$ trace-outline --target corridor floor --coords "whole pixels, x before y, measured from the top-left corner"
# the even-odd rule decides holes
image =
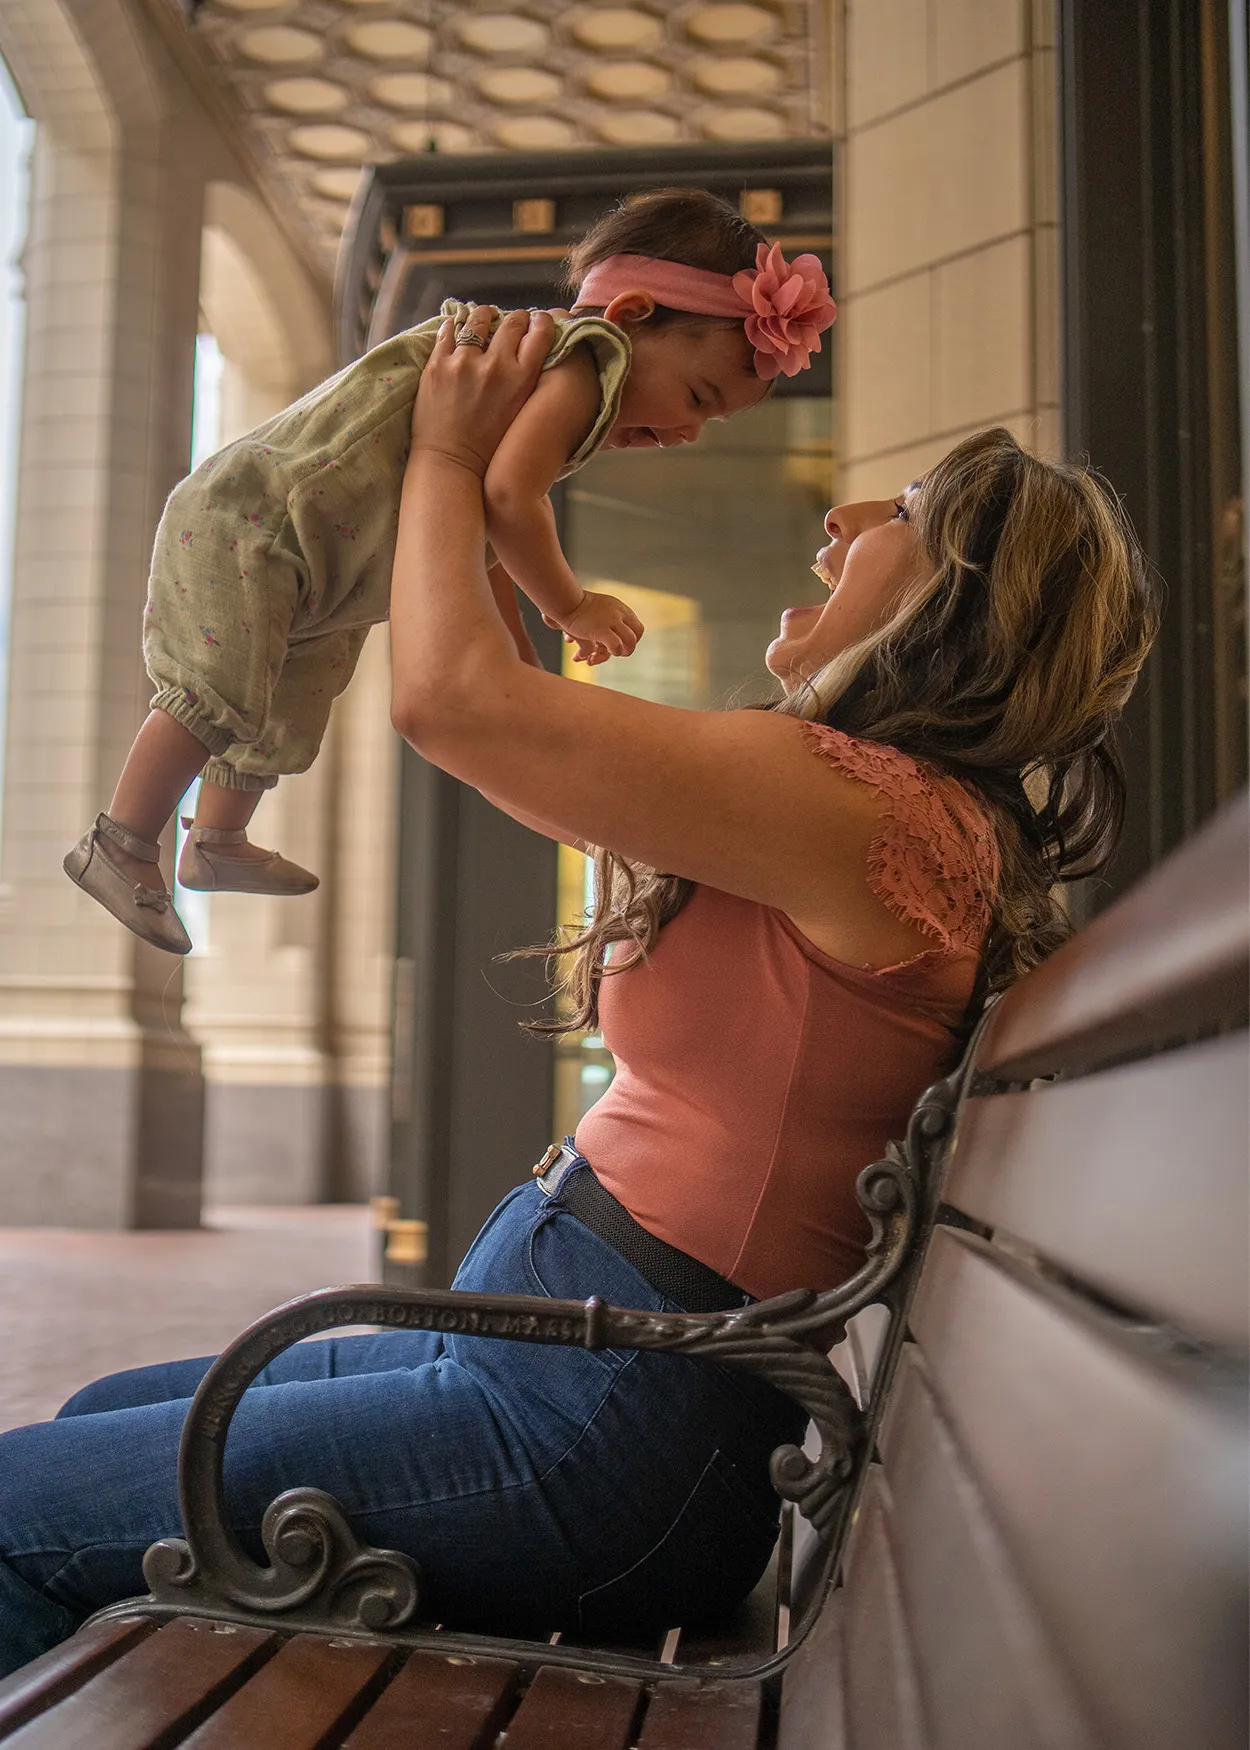
[[[70,1393],[104,1373],[157,1361],[216,1352],[255,1317],[295,1295],[328,1285],[377,1280],[377,1252],[365,1206],[221,1207],[205,1215],[205,1228],[189,1232],[94,1233],[47,1229],[0,1229],[0,1430],[51,1416]]]

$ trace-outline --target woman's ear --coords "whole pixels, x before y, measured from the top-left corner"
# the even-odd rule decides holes
[[[656,310],[656,300],[650,293],[640,290],[633,290],[617,294],[604,308],[604,318],[621,326],[632,326],[648,319]]]

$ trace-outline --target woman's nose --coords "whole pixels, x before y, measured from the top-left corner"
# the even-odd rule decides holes
[[[836,539],[842,532],[842,527],[839,517],[839,507],[834,507],[829,510],[824,520],[824,528],[830,539]]]

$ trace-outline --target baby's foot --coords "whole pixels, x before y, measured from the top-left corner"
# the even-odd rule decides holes
[[[159,873],[158,847],[142,840],[104,812],[64,860],[65,871],[76,884],[106,908],[131,931],[152,944],[173,953],[184,954],[192,947]]]
[[[168,893],[158,865],[153,864],[130,854],[109,840],[103,853],[109,862],[131,883],[159,893]]]
[[[245,838],[241,843],[216,843],[211,847],[215,859],[225,858],[230,860],[247,861],[264,860],[269,858],[275,853],[262,847],[253,844]]]
[[[182,886],[193,891],[228,891],[293,897],[313,891],[320,884],[317,876],[273,851],[249,844],[244,830],[205,827],[185,822],[189,829],[179,862],[178,879]]]

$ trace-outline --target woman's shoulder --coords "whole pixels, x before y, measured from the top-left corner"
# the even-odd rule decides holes
[[[804,723],[801,730],[808,750],[846,775],[870,786],[882,803],[880,823],[869,854],[869,880],[880,898],[898,915],[924,929],[947,948],[979,950],[989,926],[1000,875],[998,840],[987,807],[961,781],[935,764],[887,744],[854,737],[824,724]]]

